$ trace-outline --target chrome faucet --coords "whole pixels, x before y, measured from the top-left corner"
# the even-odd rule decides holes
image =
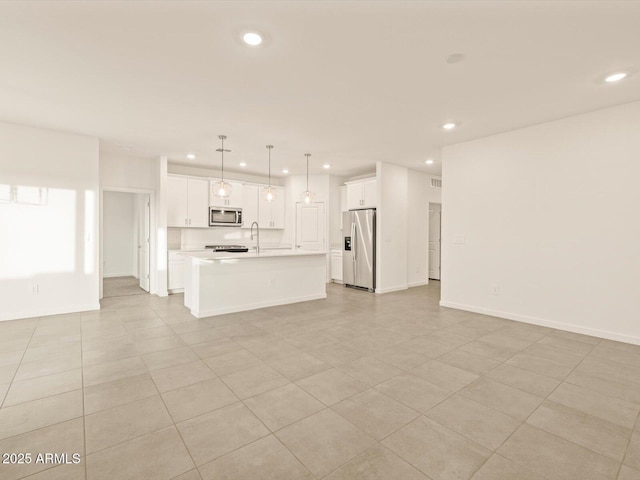
[[[256,239],[257,237],[256,246],[256,253],[259,254],[260,252],[260,237],[259,224],[255,221],[254,221],[251,226],[250,235],[250,240],[253,240],[254,236],[253,234],[253,230],[254,224],[256,227]]]

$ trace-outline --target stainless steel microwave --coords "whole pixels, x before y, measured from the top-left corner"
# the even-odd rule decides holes
[[[242,220],[242,208],[216,207],[209,207],[209,226],[220,226],[241,227],[243,223]]]

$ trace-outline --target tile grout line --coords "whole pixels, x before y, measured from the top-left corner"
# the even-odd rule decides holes
[[[40,321],[41,320],[37,320],[34,326],[26,346],[25,347],[19,362],[18,363],[15,371],[11,379],[8,383],[7,389],[0,403],[0,409],[5,407],[4,403],[6,400],[12,387],[19,369],[23,361],[30,344],[35,334],[35,332]]]
[[[84,360],[83,342],[82,321],[82,317],[80,317],[80,355],[81,377],[81,384],[82,388],[81,392],[82,398],[82,409],[83,413],[82,420],[84,456],[84,467],[85,479],[88,480],[88,456],[86,436],[86,419],[85,396],[84,373],[84,365],[83,358]]]
[[[620,467],[618,471],[618,477],[623,466],[627,466],[630,468],[635,468],[629,466],[624,463],[626,459],[629,452],[629,448],[633,439],[634,432],[637,430],[640,432],[640,410],[636,417],[633,428],[631,430],[631,434],[627,443],[624,453],[622,461],[620,463]]]
[[[490,456],[475,470],[471,474],[470,478],[474,476],[486,463],[491,457],[495,454],[502,444],[497,448],[493,450],[482,445],[476,441],[454,430],[450,426],[445,425],[438,421],[427,416],[426,414],[431,410],[451,398],[455,395],[460,394],[458,393],[472,382],[459,389],[453,392],[447,397],[434,405],[427,410],[427,412],[420,412],[420,417],[424,417],[436,423],[442,427],[457,435],[461,436],[467,440],[472,442],[492,452]],[[526,420],[526,418],[512,433],[503,443],[503,444],[523,425]],[[407,459],[403,457],[396,452],[393,452],[415,468],[419,468],[414,465]],[[505,360],[501,363],[497,365],[492,369],[489,371],[491,371],[507,362],[511,357]],[[458,347],[454,347],[454,350],[457,349],[474,341],[478,341],[475,339],[463,344]],[[435,360],[443,355],[447,354],[445,353],[425,363],[428,363],[433,360]],[[488,406],[481,404],[486,407],[498,412],[498,413],[502,413]],[[484,374],[480,374],[477,378],[485,378]],[[551,334],[553,332],[548,332],[547,334],[539,338],[543,338],[547,335]],[[383,441],[390,436],[390,435],[384,438]],[[505,327],[494,330],[497,331]],[[420,472],[424,473],[422,470],[418,469]],[[410,424],[411,423],[416,420],[414,419]],[[431,382],[426,381],[430,384]],[[454,368],[459,368],[458,366]],[[477,379],[473,381],[475,382],[477,380]],[[510,386],[505,384],[504,384],[506,386]],[[510,388],[515,388],[514,386]],[[474,403],[479,403],[478,401]],[[462,369],[460,370],[467,371]],[[448,327],[443,327],[446,328]],[[438,329],[441,330],[443,329]],[[489,372],[484,372],[487,373]],[[417,377],[420,378],[422,377]],[[443,389],[446,390],[448,389]],[[516,389],[519,390],[521,389]],[[527,393],[529,392],[524,392]],[[512,418],[514,417],[509,417]]]
[[[191,460],[193,467],[197,469],[197,465],[181,433],[170,410],[167,406],[162,394],[159,390],[158,386],[151,373],[142,356],[140,356],[142,362],[146,369],[151,381],[155,388],[158,396],[163,405],[166,412],[173,423],[173,427],[177,434]],[[161,319],[164,324],[167,325],[164,319],[159,316],[152,307],[152,310],[157,317]],[[188,472],[193,469],[189,469],[184,472],[181,472],[178,476]],[[190,350],[197,356],[197,354],[192,350],[190,345],[188,345]],[[148,433],[153,433],[158,431],[162,429],[158,429],[153,432]],[[179,338],[183,341],[181,337]]]
[[[543,398],[543,400],[521,423],[493,452],[492,455],[497,454],[503,456],[497,452],[523,425],[527,424],[527,420],[535,413],[538,411],[541,406],[565,380],[574,371],[584,362],[589,355],[601,342],[597,342],[593,347],[589,353],[585,355],[583,359],[566,375],[564,377],[552,391]],[[548,431],[541,429],[543,431],[548,434],[596,454],[611,460],[616,461],[607,456],[594,451],[588,448],[566,439]],[[503,457],[527,469],[529,469],[529,467],[509,458]],[[477,473],[486,463],[488,459],[472,474]],[[552,331],[540,338],[544,338],[552,333],[557,329],[553,329]],[[550,480],[546,475],[536,472],[536,473]],[[616,477],[619,473],[622,463],[618,462],[620,464]],[[538,427],[532,426],[532,427],[536,428]]]

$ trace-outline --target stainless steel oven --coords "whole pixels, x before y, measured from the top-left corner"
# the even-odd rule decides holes
[[[243,223],[242,220],[242,208],[216,207],[209,207],[209,226],[222,226],[241,227]]]

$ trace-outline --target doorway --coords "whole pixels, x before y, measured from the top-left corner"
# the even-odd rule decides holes
[[[428,264],[429,279],[436,280],[440,280],[441,276],[441,204],[435,203],[429,203],[429,245]]]
[[[296,248],[306,250],[325,251],[325,241],[326,237],[325,232],[325,206],[323,202],[307,204],[300,202],[296,203]]]
[[[102,289],[103,297],[138,295],[150,292],[151,250],[150,246],[151,220],[151,196],[147,193],[143,193],[116,191],[104,191],[102,201]]]

